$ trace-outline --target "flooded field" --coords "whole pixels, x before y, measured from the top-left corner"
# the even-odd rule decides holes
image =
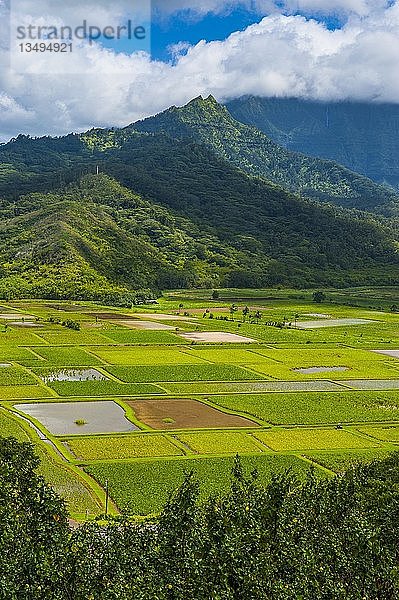
[[[28,321],[18,321],[14,322],[9,322],[8,324],[13,327],[26,328],[39,328],[43,327],[43,325],[36,322]]]
[[[399,389],[399,380],[345,380],[345,385],[355,389],[364,390],[392,390]]]
[[[399,359],[399,350],[376,350],[373,352],[391,357]]]
[[[21,404],[15,405],[15,409],[37,420],[51,433],[55,435],[67,435],[113,433],[123,433],[138,430],[136,426],[126,419],[124,411],[119,405],[112,401],[94,401],[92,402],[76,402]]]
[[[154,321],[134,320],[114,320],[115,324],[121,325],[130,329],[139,330],[160,331],[175,330],[175,327],[162,323],[158,323]]]
[[[210,332],[202,332],[182,333],[178,334],[183,338],[189,341],[211,342],[216,343],[251,343],[256,341],[255,339],[231,333],[225,332],[217,332],[214,331]]]
[[[19,313],[13,313],[3,312],[5,313],[0,313],[0,319],[2,320],[17,321],[34,321],[35,317],[31,315],[27,315]]]
[[[341,319],[328,319],[322,320],[297,322],[297,328],[302,329],[310,329],[323,328],[334,327],[347,326],[362,325],[375,322],[367,319],[345,318]]]

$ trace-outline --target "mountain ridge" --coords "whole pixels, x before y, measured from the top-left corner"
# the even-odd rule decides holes
[[[139,131],[137,123],[122,129],[96,129],[59,138],[31,138],[20,136],[0,149],[0,297],[26,296],[120,301],[133,290],[193,287],[268,287],[278,285],[298,287],[399,284],[398,235],[388,220],[293,194],[262,176],[252,174],[238,159],[243,137],[249,133],[260,136],[262,151],[274,151],[276,145],[256,130],[236,123],[213,97],[194,99],[184,110],[174,106],[155,121],[147,121],[143,127],[154,131]]]
[[[212,95],[205,99],[199,96],[180,108],[172,107],[157,115],[132,124],[124,130],[145,133],[162,133],[174,138],[187,138],[194,139],[208,146],[220,156],[251,175],[264,177],[269,181],[292,192],[321,201],[331,202],[341,206],[363,210],[379,210],[379,207],[399,200],[394,191],[379,185],[367,178],[351,171],[337,163],[292,152],[275,143],[272,139],[254,127],[243,124],[234,119],[225,106],[218,103]]]
[[[377,183],[385,183],[399,190],[399,104],[385,103],[368,103],[360,101],[316,101],[294,98],[263,98],[249,95],[226,102],[226,106],[232,116],[242,122],[255,127],[262,131],[277,143],[291,150],[335,161],[358,173],[370,178]]]

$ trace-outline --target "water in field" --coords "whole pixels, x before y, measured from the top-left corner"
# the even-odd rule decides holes
[[[14,322],[9,322],[9,325],[13,327],[24,328],[39,328],[43,327],[43,325],[36,323],[38,322],[26,321],[16,321]]]
[[[399,359],[399,350],[395,349],[391,349],[393,350],[374,350],[376,353]]]
[[[333,367],[317,367],[301,368],[293,369],[293,371],[298,373],[305,374],[313,374],[329,372],[343,372],[349,369],[347,367],[343,367],[337,366],[336,367],[332,366]]]
[[[329,319],[313,321],[309,321],[297,322],[297,328],[302,329],[313,329],[331,327],[362,325],[375,322],[368,319],[344,318],[339,319]]]
[[[35,320],[35,316],[30,315],[26,315],[21,313],[18,313],[4,312],[0,314],[0,319],[5,320],[15,321],[22,322],[26,320],[27,321],[33,322]]]
[[[190,341],[209,342],[219,343],[223,342],[234,343],[251,343],[256,341],[252,338],[245,337],[240,335],[227,332],[209,331],[205,331],[201,332],[183,333],[178,335],[183,338]]]
[[[345,380],[345,386],[351,387],[355,389],[366,390],[390,390],[399,389],[399,379],[392,380]]]
[[[43,402],[31,404],[23,404],[15,405],[15,409],[37,420],[50,432],[55,435],[68,435],[112,433],[121,433],[133,431],[138,429],[135,425],[126,419],[124,411],[118,404],[112,401],[94,401],[92,402],[69,402],[55,403]]]
[[[50,373],[41,376],[41,379],[46,383],[57,381],[93,381],[108,380],[108,378],[104,375],[95,369],[65,369],[61,370],[55,370]]]

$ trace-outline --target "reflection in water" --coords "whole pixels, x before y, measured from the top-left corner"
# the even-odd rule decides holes
[[[92,433],[120,433],[134,431],[138,429],[135,425],[126,419],[124,410],[114,401],[104,401],[76,402],[44,402],[15,405],[15,409],[37,420],[49,431],[55,435],[85,434]]]
[[[327,372],[343,372],[349,369],[346,367],[336,367],[330,366],[332,367],[317,367],[301,368],[293,369],[294,372],[297,372],[303,374],[311,374]]]

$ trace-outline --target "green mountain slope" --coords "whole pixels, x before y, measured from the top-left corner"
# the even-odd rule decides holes
[[[151,200],[144,200],[105,174],[85,176],[80,183],[50,194],[36,193],[7,204],[0,213],[2,224],[0,228],[0,296],[22,296],[108,299],[122,297],[127,290],[142,288],[176,288],[196,286],[245,286],[252,287],[282,284],[301,286],[399,282],[397,246],[390,230],[370,218],[299,199],[259,180],[247,176],[195,145],[163,138],[154,146],[154,137],[146,137],[144,143],[135,139],[123,152],[112,150],[105,162],[110,173]],[[19,211],[19,216],[8,216]]]
[[[196,100],[184,109],[171,109],[159,117],[164,127],[154,118],[141,125],[161,132],[136,131],[136,125],[120,130],[92,130],[84,134],[55,138],[32,139],[22,136],[0,148],[0,296],[20,296],[117,299],[132,290],[148,288],[218,287],[265,287],[273,285],[287,285],[299,287],[373,284],[390,285],[399,283],[399,261],[397,233],[388,221],[371,215],[309,200],[290,193],[267,179],[245,173],[251,171],[244,159],[244,169],[236,166],[249,129],[230,119],[228,113],[213,100]],[[275,146],[258,132],[262,152]],[[248,146],[248,161],[256,156],[256,152]],[[212,121],[222,118],[219,130]],[[228,150],[234,157],[225,156]]]
[[[272,141],[269,137],[257,129],[236,121],[225,108],[211,96],[206,99],[198,98],[181,108],[173,107],[156,116],[134,124],[127,129],[150,133],[164,133],[174,138],[188,138],[206,145],[214,150],[217,154],[251,175],[259,175],[290,191],[309,197],[343,206],[367,210],[374,210],[397,199],[394,193],[388,189],[331,161],[314,158],[290,151]]]
[[[9,203],[0,213],[2,217],[0,228],[0,295],[7,298],[26,296],[54,298],[93,299],[112,300],[126,294],[128,290],[188,287],[195,285],[211,286],[220,282],[228,271],[244,264],[248,269],[248,256],[198,228],[194,223],[174,215],[164,208],[143,200],[106,175],[102,174],[97,176],[85,176],[80,182],[56,193],[47,194],[37,193],[19,199],[16,206]],[[19,216],[7,216],[17,210]]]
[[[380,183],[386,183],[399,189],[399,104],[386,104],[355,102],[316,102],[290,98],[263,98],[248,96],[228,102],[226,106],[234,118],[242,122],[255,127],[262,131],[277,143],[293,151],[333,160]]]

